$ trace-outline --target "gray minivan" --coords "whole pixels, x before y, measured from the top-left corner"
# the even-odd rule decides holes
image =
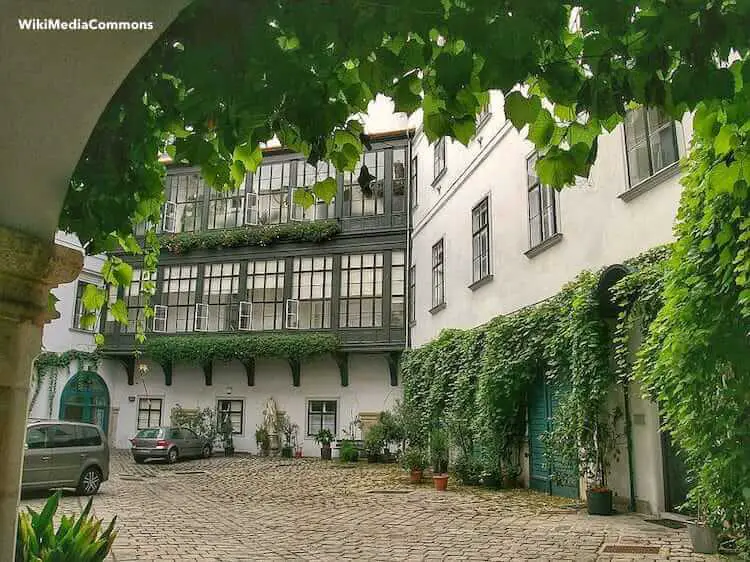
[[[79,495],[93,495],[98,491],[102,483],[108,479],[110,454],[106,436],[98,426],[86,423],[50,420],[33,420],[28,423],[27,428],[22,481],[22,490],[61,488],[75,488]]]

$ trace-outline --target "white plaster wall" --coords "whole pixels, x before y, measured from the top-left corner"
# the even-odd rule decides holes
[[[617,263],[671,239],[680,190],[676,175],[627,203],[617,196],[626,190],[627,178],[623,133],[621,127],[600,139],[599,158],[592,171],[590,185],[567,188],[560,193],[558,212],[562,241],[531,259],[523,253],[529,249],[526,160],[534,148],[502,118],[501,98],[493,97],[493,117],[480,131],[482,147],[476,139],[466,148],[455,142],[446,141],[447,174],[432,187],[432,147],[420,133],[414,141],[419,164],[419,192],[413,232],[411,261],[416,271],[415,309],[416,323],[412,328],[412,343],[417,346],[433,338],[444,328],[471,327],[551,296],[581,271]],[[487,195],[490,205],[491,266],[493,281],[474,291],[468,288],[471,283],[471,209]],[[444,243],[446,309],[431,315],[431,248],[442,236]],[[690,132],[691,120],[686,118],[679,134],[684,151],[686,134]]]
[[[401,394],[401,387],[391,387],[387,363],[382,355],[351,354],[350,359],[348,387],[341,387],[338,367],[333,359],[325,358],[301,364],[300,387],[294,387],[288,363],[282,361],[260,360],[256,362],[255,386],[248,387],[244,369],[240,363],[214,364],[212,386],[206,386],[201,368],[178,365],[174,368],[172,386],[165,386],[162,370],[159,365],[148,362],[149,372],[142,382],[136,376],[136,385],[128,386],[124,368],[116,362],[106,362],[101,369],[112,393],[112,408],[119,408],[114,445],[119,448],[129,448],[129,440],[137,431],[137,417],[138,397],[163,398],[162,423],[168,425],[171,409],[178,404],[187,408],[216,408],[217,400],[223,398],[240,399],[244,401],[244,422],[242,435],[235,435],[235,447],[241,452],[257,452],[254,435],[257,425],[262,423],[265,404],[269,397],[274,397],[279,409],[288,413],[293,423],[298,424],[304,455],[319,455],[319,448],[311,438],[306,437],[307,399],[329,399],[338,401],[337,434],[349,429],[349,423],[361,412],[377,412],[392,408]],[[132,403],[128,397],[136,397]]]

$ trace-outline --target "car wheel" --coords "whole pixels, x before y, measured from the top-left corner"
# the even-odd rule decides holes
[[[97,493],[102,483],[102,475],[99,469],[95,467],[89,467],[81,475],[77,489],[77,493],[80,495],[89,496]]]
[[[178,451],[176,447],[172,447],[174,448],[169,449],[168,454],[168,459],[167,459],[169,464],[173,464],[177,461],[179,456]]]
[[[211,455],[211,449],[209,445],[205,445],[202,451],[202,458],[209,458]]]
[[[146,459],[143,457],[134,457],[134,460],[136,464],[144,464]]]

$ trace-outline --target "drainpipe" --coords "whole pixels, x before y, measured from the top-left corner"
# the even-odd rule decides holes
[[[633,454],[632,423],[631,419],[629,391],[629,383],[627,382],[623,385],[624,403],[625,429],[628,458],[629,486],[630,494],[629,509],[632,513],[636,511],[635,484],[635,472]]]

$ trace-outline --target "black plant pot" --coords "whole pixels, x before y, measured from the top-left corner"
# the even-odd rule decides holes
[[[224,448],[224,455],[227,456],[233,456],[234,452],[234,446],[229,446]]]
[[[611,515],[613,511],[613,494],[611,490],[600,490],[602,491],[587,490],[587,503],[588,513],[592,515]]]
[[[381,461],[381,455],[377,453],[368,453],[368,458],[367,456],[368,463],[377,463]]]
[[[321,447],[321,459],[324,460],[331,460],[332,458],[332,450],[330,446],[330,445],[326,446]]]
[[[293,451],[292,447],[288,447],[286,446],[281,448],[281,457],[284,458],[292,458],[293,456]]]

